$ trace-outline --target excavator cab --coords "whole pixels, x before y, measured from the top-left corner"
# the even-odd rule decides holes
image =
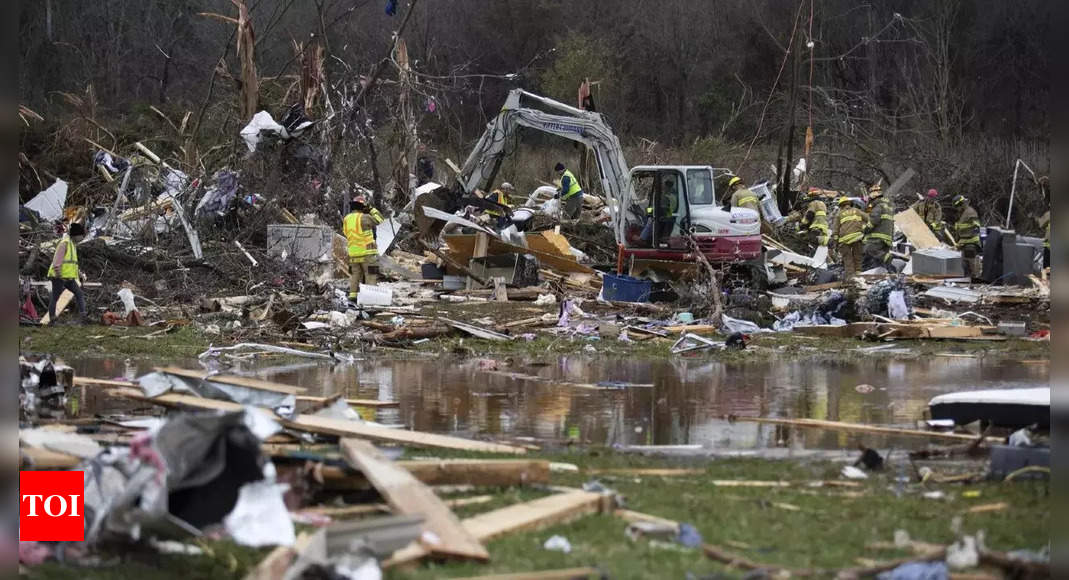
[[[684,174],[673,168],[634,169],[631,173],[632,188],[635,194],[628,216],[626,228],[628,240],[633,245],[638,247],[683,250],[686,246],[685,234],[688,221],[687,189]]]

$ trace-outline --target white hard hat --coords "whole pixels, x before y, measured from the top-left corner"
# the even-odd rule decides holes
[[[511,183],[507,182],[503,182],[500,187],[501,189],[506,190],[513,190],[515,189],[513,185]]]

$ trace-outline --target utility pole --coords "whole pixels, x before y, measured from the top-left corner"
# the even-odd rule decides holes
[[[792,51],[791,74],[791,82],[789,96],[788,114],[789,118],[786,139],[786,159],[780,176],[781,180],[778,196],[779,199],[784,199],[790,190],[790,176],[793,169],[793,139],[795,131],[795,111],[797,87],[797,76],[800,51],[798,47],[797,36],[789,45],[788,51]],[[792,36],[796,32],[792,30]]]

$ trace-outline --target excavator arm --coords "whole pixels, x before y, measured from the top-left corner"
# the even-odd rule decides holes
[[[515,147],[518,128],[526,128],[562,137],[585,145],[593,151],[607,204],[610,210],[617,241],[624,240],[624,215],[633,196],[628,169],[619,141],[607,123],[599,113],[587,111],[515,88],[509,94],[499,114],[488,123],[486,130],[466,160],[457,179],[464,194],[469,194],[478,189],[485,190],[496,176],[504,159]],[[522,107],[520,100],[525,97],[553,111]]]

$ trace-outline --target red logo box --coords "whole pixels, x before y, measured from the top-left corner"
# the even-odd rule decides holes
[[[20,471],[20,520],[19,537],[20,541],[84,541],[84,471]]]

